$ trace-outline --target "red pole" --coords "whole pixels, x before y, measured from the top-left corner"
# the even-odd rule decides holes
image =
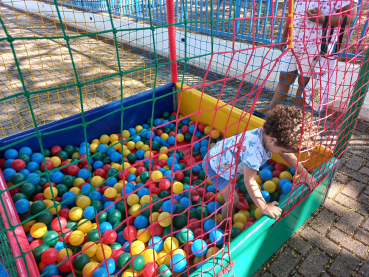
[[[176,42],[175,25],[173,25],[168,27],[169,50],[170,54],[170,60],[172,63],[170,64],[171,72],[171,77],[172,83],[174,83],[178,82],[178,77],[177,62],[172,62],[176,60],[177,60],[176,51]],[[174,5],[173,0],[167,0],[167,9],[168,25],[171,24],[175,24]]]

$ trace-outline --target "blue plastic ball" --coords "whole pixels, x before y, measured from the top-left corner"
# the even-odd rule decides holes
[[[108,273],[106,268],[102,266],[95,271],[93,273],[92,277],[109,277]]]
[[[103,194],[101,197],[101,202],[104,204],[108,201]]]
[[[162,124],[162,120],[159,118],[158,118],[154,120],[154,126],[158,126]]]
[[[174,136],[170,136],[167,141],[170,145],[174,145],[176,141],[176,138]]]
[[[27,165],[26,168],[31,172],[35,170],[39,169],[39,165],[38,163],[34,161],[30,161]]]
[[[136,217],[134,221],[134,225],[136,228],[138,230],[147,228],[149,223],[148,219],[144,216],[142,215],[140,215]]]
[[[123,251],[127,253],[130,253],[130,244],[131,243],[127,242],[123,245]]]
[[[187,118],[182,119],[182,121],[184,125],[188,125],[191,120],[189,120],[191,119],[187,117]]]
[[[7,169],[8,168],[12,168],[11,165],[14,160],[15,159],[8,159],[10,160],[6,160],[4,163],[4,167]]]
[[[119,162],[120,160],[121,158],[122,160],[122,155],[120,153],[116,152],[115,152],[110,155],[110,159],[114,162]]]
[[[116,205],[114,202],[115,201],[106,201],[103,206],[105,211],[109,213],[111,211],[115,209]]]
[[[58,241],[55,245],[54,248],[59,251],[62,249],[66,248],[65,247],[64,243],[62,241]]]
[[[286,194],[282,194],[279,196],[279,200],[281,200],[284,196],[285,198]]]
[[[291,190],[293,185],[292,182],[289,181],[289,182],[284,183],[282,187],[281,188],[284,194],[288,194]]]
[[[200,137],[202,136],[202,133],[200,131],[196,131],[195,134],[195,136]]]
[[[295,171],[296,172],[294,168],[291,167],[290,169],[290,173],[293,175],[295,175]]]
[[[27,239],[30,244],[34,239],[29,232],[27,235]]]
[[[127,242],[123,236],[123,231],[121,231],[117,234],[117,238],[116,242],[117,242],[122,245],[123,245]]]
[[[140,199],[145,195],[150,195],[150,192],[148,188],[144,187],[143,187],[137,192],[137,196],[138,195]]]
[[[171,200],[167,200],[163,203],[162,208],[163,212],[167,212],[171,214],[175,211],[176,207],[176,204]]]
[[[13,168],[6,168],[3,172],[3,174],[5,181],[10,181],[12,176],[17,173]]]
[[[107,151],[108,146],[104,144],[100,144],[97,148],[97,151],[99,152],[103,151],[101,152],[104,153]]]
[[[57,266],[55,264],[51,264],[44,267],[44,268],[41,273],[42,276],[45,277],[51,277],[55,275],[59,275],[59,271]]]
[[[265,168],[265,167],[269,165],[268,164],[266,161],[265,163],[261,165],[259,169],[261,170]]]
[[[274,167],[271,165],[268,165],[262,169],[268,169],[272,171],[274,170]]]
[[[28,200],[24,199],[21,199],[14,203],[17,212],[20,214],[24,213],[28,211],[30,207],[30,202]]]
[[[216,193],[216,189],[214,185],[209,185],[206,189],[207,192],[211,192],[215,194]]]
[[[176,272],[181,272],[186,268],[187,264],[186,258],[181,254],[175,254],[170,261],[170,266],[173,267],[173,271]]]
[[[179,202],[184,208],[185,210],[190,206],[192,206],[192,204],[189,198],[187,197],[182,197]]]
[[[127,196],[133,192],[134,190],[131,188],[126,186],[126,187],[121,190],[121,195],[123,196]]]
[[[195,125],[190,125],[188,129],[188,130],[192,135],[195,131]]]
[[[63,173],[59,172],[53,172],[55,173],[50,176],[52,182],[55,182],[53,183],[58,184],[62,182],[64,175]]]
[[[167,160],[167,164],[171,167],[178,162],[177,161],[174,157],[169,157]]]
[[[84,179],[85,180],[90,177],[90,173],[88,169],[84,168],[83,168],[79,170],[77,174],[77,177],[80,178]]]
[[[153,141],[155,141],[159,143],[160,143],[162,139],[160,138],[162,137],[156,136],[153,138]]]
[[[209,235],[209,237],[212,243],[216,242],[216,245],[220,245],[223,244],[224,240],[224,232],[220,229],[216,229],[218,230],[212,230]]]
[[[69,191],[67,192],[65,192],[62,197],[62,202],[65,202],[63,203],[70,205],[68,204],[73,204],[75,202],[76,196],[73,192]]]
[[[5,151],[4,156],[7,159],[16,159],[18,156],[19,155],[17,150],[13,149],[9,149]]]
[[[93,167],[96,171],[96,169],[101,168],[105,165],[104,164],[102,161],[96,161],[93,163]]]
[[[262,192],[261,190],[261,193],[265,201],[268,202],[270,201],[271,197],[269,193],[269,192],[263,190]]]
[[[201,146],[201,143],[199,142],[195,142],[193,145],[193,149],[199,150]]]
[[[106,153],[109,157],[110,156],[114,153],[117,152],[114,148],[109,148]]]
[[[112,227],[111,223],[107,222],[102,222],[104,223],[99,224],[99,229],[102,234],[106,231],[110,229],[112,229]]]
[[[90,151],[88,147],[87,149],[85,145],[84,144],[81,148],[80,146],[79,153],[80,155],[84,155],[85,154],[90,153]]]
[[[208,152],[208,147],[206,146],[201,146],[200,151],[200,153]]]
[[[31,157],[31,160],[36,162],[40,164],[43,160],[43,155],[40,153],[33,153]]]
[[[87,196],[89,192],[90,194],[91,190],[91,189],[93,189],[93,186],[91,184],[86,184],[81,188],[81,192],[85,192],[83,194]]]
[[[182,167],[178,164],[174,164],[172,168],[173,168],[173,172],[177,171],[181,171],[182,169]]]
[[[128,130],[130,134],[131,138],[133,135],[136,135],[136,132],[135,128],[129,128]]]
[[[40,181],[40,177],[35,177],[39,175],[40,174],[35,173],[31,173],[29,174],[28,174],[26,178],[27,180],[27,182],[33,183],[35,185],[39,183]],[[52,181],[55,183],[57,182]],[[60,181],[61,183],[61,180]]]
[[[30,147],[24,146],[26,147],[22,147],[19,151],[19,155],[22,154],[26,154],[30,156],[32,155],[32,149]]]
[[[141,141],[141,137],[140,136],[136,136],[131,139],[134,143],[138,143],[136,142]]]
[[[207,139],[203,139],[203,141],[202,139],[200,143],[201,145],[202,146],[208,146],[209,142],[209,140]]]
[[[110,274],[114,274],[112,273],[114,272],[116,268],[116,264],[114,259],[110,258],[106,260],[103,260],[102,263],[101,268],[103,268],[107,274],[106,267],[106,265]],[[98,275],[99,277],[101,276],[99,275]]]
[[[260,176],[264,181],[268,181],[268,180],[272,179],[273,175],[272,171],[268,169],[263,169],[262,171],[261,169]]]
[[[202,257],[201,256],[206,254],[207,250],[207,245],[205,241],[201,239],[198,239],[194,241],[191,247],[191,249],[194,255],[198,257]]]
[[[106,182],[106,185],[110,187],[112,187],[118,182],[117,178],[113,177],[109,177]]]
[[[31,173],[30,170],[29,170],[25,168],[20,170],[19,169],[18,173],[21,173],[26,176]]]
[[[83,212],[83,216],[85,219],[89,219],[89,220],[94,218],[96,213],[95,214],[95,210],[93,206],[88,206]]]
[[[198,164],[194,166],[193,165],[192,169],[194,172],[198,172],[202,169],[200,165]]]
[[[88,148],[90,145],[88,142],[84,141],[85,142],[81,142],[79,146],[81,148],[82,147],[86,147],[86,143]]]
[[[132,183],[128,183],[124,186],[127,187],[128,187],[132,189],[132,191],[135,190],[135,185]]]
[[[204,221],[204,229],[207,233],[208,232],[216,227],[216,221],[213,219],[206,219],[208,220]]]
[[[150,238],[149,243],[149,245],[148,243],[150,249],[154,249],[157,252],[161,251],[163,247],[163,242],[162,238],[158,236],[153,236],[155,237]]]
[[[209,213],[210,214],[211,214],[215,213],[215,209],[220,207],[218,205],[217,206],[218,202],[216,204],[213,200],[212,202],[209,202],[206,207],[207,207],[207,209]],[[222,211],[220,210],[218,211],[216,212],[219,213]]]
[[[142,159],[144,158],[145,151],[141,149],[137,151],[136,154],[137,158],[141,160]]]
[[[126,180],[127,180],[127,182],[135,181],[137,177],[137,176],[133,174],[129,174],[129,175]],[[133,185],[132,182],[131,184]]]
[[[86,195],[92,200],[90,201],[95,200],[101,200],[102,195],[101,194],[99,191],[94,190],[92,193],[90,192]],[[93,194],[93,198],[92,196]]]

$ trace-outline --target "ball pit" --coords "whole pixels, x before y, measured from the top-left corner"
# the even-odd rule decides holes
[[[179,273],[195,263],[201,255],[208,258],[217,253],[228,238],[224,231],[215,227],[221,222],[220,210],[225,201],[218,193],[215,199],[216,187],[210,182],[203,183],[206,177],[200,163],[209,148],[221,139],[219,132],[214,130],[202,123],[196,124],[185,117],[178,123],[178,132],[170,122],[176,117],[167,112],[163,117],[154,119],[154,126],[166,125],[153,132],[147,131],[150,126],[146,123],[122,131],[124,142],[120,142],[121,134],[104,134],[89,143],[82,142],[79,146],[67,145],[63,147],[56,145],[44,151],[45,156],[29,148],[9,149],[5,152],[3,174],[10,187],[23,183],[12,195],[16,210],[22,219],[37,216],[23,225],[29,240],[37,246],[33,253],[41,272],[52,269],[53,275],[67,274],[73,271],[87,276],[108,276],[119,270],[122,276],[130,276],[133,270],[139,272],[143,269],[143,276],[152,276],[161,272],[165,276]],[[257,177],[258,184],[263,188],[262,193],[266,201],[274,201],[290,192],[292,185],[293,170],[287,172],[284,164],[265,164]],[[233,218],[233,227],[229,238],[234,240],[244,229],[249,228],[262,213],[254,206],[241,179],[236,186],[241,201]],[[187,146],[187,150],[173,152],[172,145]],[[38,176],[46,170],[52,170],[49,181],[44,175]],[[191,149],[189,142],[192,138],[198,140]],[[195,161],[192,167],[187,167],[191,160]],[[93,157],[87,162],[87,154]],[[205,206],[199,205],[205,201]]]

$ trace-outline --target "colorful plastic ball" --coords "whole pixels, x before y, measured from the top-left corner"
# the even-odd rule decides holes
[[[111,248],[107,245],[103,244],[98,244],[97,250],[96,253],[96,257],[99,261],[103,261],[105,257],[106,258],[110,258],[112,252]]]
[[[174,200],[167,200],[163,203],[162,208],[163,212],[172,213],[174,212],[176,208],[176,204],[172,201]]]
[[[224,232],[220,229],[216,229],[218,230],[212,230],[209,235],[210,240],[214,243],[215,241],[216,245],[222,245],[224,241]]]
[[[183,244],[189,241],[192,241],[194,239],[194,235],[191,229],[187,228],[185,228],[181,230],[178,233],[178,238],[179,242],[181,242]]]
[[[67,220],[63,217],[59,216],[59,218],[57,218],[53,219],[52,223],[51,224],[51,228],[55,231],[60,232],[61,230],[66,228],[67,224]]]
[[[159,273],[161,277],[171,277],[172,275],[171,269],[166,264],[162,264],[162,266],[161,264],[158,270],[158,275]]]
[[[30,202],[28,200],[24,199],[21,199],[14,203],[17,212],[20,214],[24,213],[28,211],[30,207]]]
[[[4,157],[7,159],[16,159],[18,156],[19,155],[17,150],[13,149],[7,149],[4,154]]]
[[[102,235],[103,233],[104,235],[104,232],[110,229],[112,229],[112,227],[111,223],[107,222],[104,222],[99,225],[99,229]]]
[[[173,192],[177,194],[177,193],[181,193],[183,190],[183,184],[180,182],[175,182],[173,185]]]
[[[170,266],[173,267],[173,271],[176,272],[181,272],[186,268],[187,264],[186,258],[183,255],[179,254],[175,254],[172,258],[170,262]]]
[[[59,236],[57,232],[53,231],[48,231],[43,237],[42,239],[44,244],[48,245],[49,246],[54,246],[58,240]]]
[[[97,262],[93,261],[94,262],[90,262],[86,264],[83,268],[82,272],[83,276],[92,276],[91,272],[95,270],[99,265]]]
[[[148,220],[145,216],[141,215],[140,215],[135,218],[134,225],[136,229],[143,229],[147,228],[149,224]]]
[[[24,160],[20,159],[16,159],[12,161],[11,166],[14,170],[18,171],[22,169],[26,168],[26,162]]]
[[[295,171],[296,172],[294,168],[291,167],[290,170],[291,175],[295,175]]]
[[[74,258],[73,263],[73,267],[77,270],[82,271],[85,265],[87,265],[90,261],[90,259],[88,255],[84,254],[80,254]]]
[[[116,207],[116,203],[115,205],[114,201],[107,201],[105,202],[103,207],[106,212],[109,212],[115,209]]]
[[[207,250],[207,245],[205,241],[201,239],[198,239],[194,241],[191,247],[191,249],[194,255],[198,257],[200,257],[206,254]]]
[[[269,202],[271,197],[270,196],[269,192],[267,191],[261,191],[261,193],[263,197],[266,202]]]
[[[56,262],[58,258],[58,250],[57,250],[54,248],[49,248],[44,251],[41,256],[41,261],[44,265],[48,265],[52,264]]]
[[[133,241],[136,237],[137,233],[137,229],[133,226],[127,226],[123,231],[123,235],[124,239],[126,239],[128,241]]]
[[[163,212],[159,215],[158,220],[159,224],[163,227],[167,227],[167,226],[171,225],[171,214],[167,212]]]
[[[57,266],[55,264],[51,264],[44,267],[45,268],[41,271],[41,275],[44,277],[51,277],[57,275],[59,275],[59,271]]]
[[[204,221],[204,229],[207,233],[208,232],[216,227],[217,224],[215,220],[213,219],[206,219],[208,220]]]
[[[174,250],[178,248],[179,247],[179,243],[177,239],[174,237],[169,237],[164,240],[164,250],[168,253],[169,253]]]
[[[47,230],[47,226],[43,223],[35,223],[31,228],[30,233],[33,238],[40,238],[44,236],[46,234]]]
[[[291,190],[293,185],[292,182],[289,181],[289,182],[284,183],[282,187],[281,188],[284,194],[288,194]]]
[[[287,179],[291,181],[292,181],[293,177],[291,173],[287,171],[284,171],[280,173],[279,178],[282,179]]]
[[[95,277],[109,277],[107,270],[105,267],[102,266],[95,271],[94,272],[92,276]]]
[[[12,177],[12,176],[16,174],[16,170],[15,170],[12,168],[6,168],[3,172],[3,174],[5,181],[10,181]]]
[[[263,189],[268,192],[271,193],[273,193],[276,189],[277,187],[274,181],[266,181],[264,184]]]
[[[83,232],[79,230],[75,230],[77,231],[73,231],[69,237],[69,241],[71,245],[76,246],[81,245],[84,240],[84,236],[85,237]]]
[[[267,181],[273,178],[273,174],[271,170],[267,169],[262,169],[260,172],[260,177],[265,181]]]
[[[59,172],[55,172],[51,174],[50,177],[51,181],[57,184],[62,182],[64,175],[63,173]]]
[[[149,241],[149,245],[148,243],[150,249],[154,249],[157,252],[161,251],[163,247],[163,242],[162,238],[158,236],[156,236],[152,237]]]
[[[132,270],[136,271],[138,271],[142,270],[145,264],[145,261],[142,255],[134,255],[132,260],[133,261],[129,263],[129,266]]]

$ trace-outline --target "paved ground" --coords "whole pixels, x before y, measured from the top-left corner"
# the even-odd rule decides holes
[[[316,212],[253,276],[304,276],[308,277],[321,276],[369,276],[368,248],[369,244],[369,220],[368,216],[369,204],[369,122],[359,122],[348,151],[341,164],[327,200]],[[69,55],[64,41],[56,39],[21,42],[14,43],[26,82],[27,89],[34,90],[64,86],[75,82]],[[77,40],[71,45],[76,60],[79,77],[84,82],[116,72],[117,67],[115,46],[104,38],[91,37]],[[80,112],[81,108],[76,88],[65,88],[31,97],[30,101],[35,110],[37,123],[42,124]],[[0,137],[33,127],[25,98],[19,97],[0,104]],[[31,17],[23,13],[0,6],[1,15],[5,18],[6,23],[13,27],[10,31],[13,35],[19,34],[20,28],[25,36],[35,33],[39,35],[52,34],[60,34],[60,26],[50,21],[36,17]],[[89,109],[120,98],[120,84],[118,78],[109,78],[84,87],[82,95],[84,108]],[[0,47],[1,56],[0,65],[0,98],[22,91],[19,77],[15,70],[11,50],[6,42],[1,42]],[[123,83],[124,97],[153,87],[153,69],[146,69],[126,76]],[[151,65],[152,61],[149,55],[120,45],[119,52],[125,70]],[[186,73],[185,78],[187,84],[202,83],[202,75],[190,68]],[[168,83],[168,67],[161,67],[157,85]],[[220,84],[209,87],[208,93],[220,91]],[[233,93],[235,83],[228,86],[227,91]],[[68,29],[69,35],[78,34],[77,30]],[[35,29],[29,28],[34,25]]]

